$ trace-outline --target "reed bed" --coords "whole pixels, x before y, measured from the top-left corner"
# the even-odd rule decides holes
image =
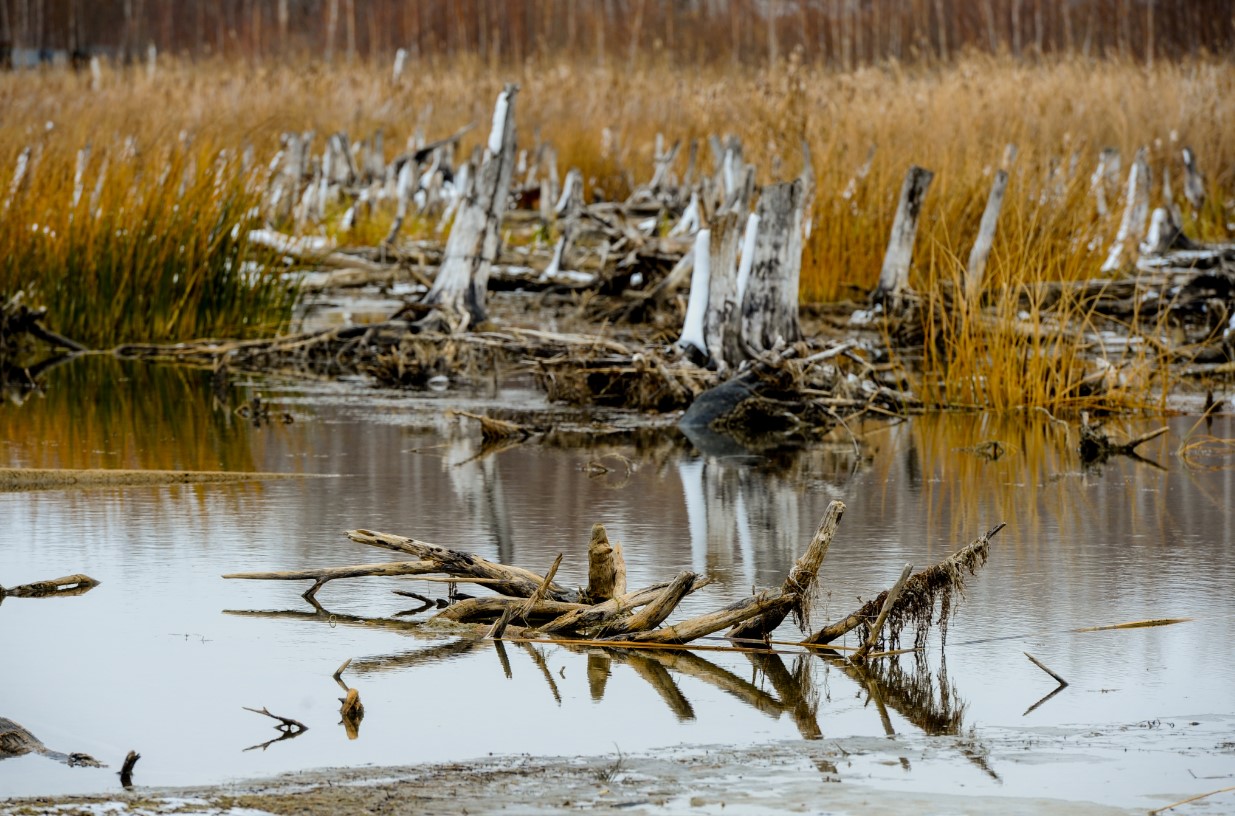
[[[878,278],[901,179],[911,163],[936,171],[919,230],[913,286],[922,294],[930,341],[912,376],[927,402],[1007,409],[1039,404],[1053,411],[1087,407],[1079,334],[1041,325],[1044,306],[1021,296],[1043,282],[1091,279],[1097,274],[1118,225],[1123,178],[1106,182],[1109,212],[1100,214],[1090,182],[1102,148],[1119,149],[1125,172],[1137,147],[1149,147],[1156,203],[1161,200],[1161,172],[1169,169],[1179,197],[1182,145],[1193,148],[1208,179],[1208,204],[1196,213],[1180,200],[1189,235],[1206,240],[1230,240],[1235,168],[1235,67],[1227,60],[1201,58],[1147,65],[1127,60],[1070,56],[1026,62],[972,53],[942,66],[888,64],[842,72],[789,57],[763,68],[705,66],[685,71],[657,59],[615,67],[584,60],[538,61],[500,70],[475,55],[411,62],[397,81],[385,61],[328,66],[317,63],[159,61],[158,69],[105,67],[97,78],[65,72],[0,75],[0,177],[6,185],[25,147],[38,154],[0,229],[0,290],[35,286],[53,312],[49,322],[70,335],[79,315],[105,310],[104,326],[160,327],[139,339],[224,333],[251,335],[278,326],[287,300],[265,262],[238,264],[252,254],[232,227],[243,222],[260,190],[260,175],[284,131],[316,131],[317,143],[339,129],[358,139],[384,131],[388,158],[418,132],[431,140],[476,121],[462,148],[478,145],[503,81],[520,81],[520,145],[553,144],[562,176],[572,166],[583,170],[588,197],[621,198],[651,175],[654,135],[683,140],[676,171],[684,173],[688,142],[698,141],[700,167],[711,170],[707,136],[730,133],[740,138],[763,183],[799,174],[803,141],[811,148],[817,191],[802,265],[801,294],[805,301],[862,300]],[[999,311],[994,322],[958,305],[954,296],[995,169],[1006,163],[1011,178],[982,296]],[[1121,374],[1102,399],[1118,407],[1144,407],[1147,382],[1159,382],[1161,372],[1144,350],[1111,362]],[[207,316],[235,308],[244,314],[180,324],[173,317],[193,310],[170,290],[190,270],[236,283],[209,289]],[[120,289],[68,288],[85,271],[108,283],[132,263],[149,268],[136,292],[157,292],[166,317],[152,318],[142,300]],[[83,200],[72,206],[76,150],[93,143]],[[370,239],[382,233],[392,214],[379,209],[352,237]],[[1081,301],[1065,309],[1063,324],[1085,326],[1088,307]],[[307,231],[338,235],[335,212]],[[433,222],[405,225],[405,238],[431,235]],[[105,161],[107,169],[98,208],[88,202]],[[181,263],[180,246],[201,263]]]

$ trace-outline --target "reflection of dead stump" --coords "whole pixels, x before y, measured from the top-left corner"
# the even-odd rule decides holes
[[[1140,459],[1136,451],[1137,447],[1166,433],[1169,429],[1165,426],[1133,438],[1123,443],[1115,443],[1102,428],[1101,423],[1090,423],[1087,414],[1083,413],[1079,430],[1080,436],[1079,453],[1083,464],[1088,465],[1102,463],[1115,456],[1125,456]]]
[[[345,698],[340,698],[341,706],[341,722],[344,726],[349,740],[354,740],[358,738],[360,724],[363,719],[365,711],[358,692],[355,688],[349,688]]]

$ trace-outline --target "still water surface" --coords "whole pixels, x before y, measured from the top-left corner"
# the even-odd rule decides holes
[[[1046,419],[1014,422],[964,415],[922,417],[906,423],[853,425],[863,442],[860,456],[847,436],[790,456],[702,455],[676,433],[576,446],[530,444],[482,456],[478,430],[446,415],[458,395],[410,397],[347,383],[217,383],[205,372],[92,359],[50,371],[41,394],[0,407],[0,466],[219,469],[331,474],[327,477],[242,484],[0,493],[0,586],[85,572],[103,583],[80,598],[9,599],[0,606],[0,714],[24,725],[52,749],[90,753],[112,769],[69,768],[37,755],[0,761],[0,796],[113,790],[123,754],[138,749],[137,781],[145,786],[202,784],[324,766],[408,764],[506,754],[564,755],[646,751],[676,745],[753,745],[791,739],[946,732],[1080,726],[1116,736],[1123,729],[1210,728],[1213,752],[1131,762],[1046,780],[1029,767],[1000,775],[960,757],[931,785],[1107,800],[1197,786],[1186,775],[1230,773],[1235,751],[1220,735],[1235,719],[1233,474],[1221,459],[1189,465],[1173,454],[1195,419],[1171,419],[1172,433],[1142,449],[1157,465],[1125,459],[1083,472],[1060,428]],[[834,498],[848,508],[822,572],[827,592],[814,611],[817,626],[844,615],[892,581],[906,562],[925,567],[1000,521],[1008,522],[948,632],[946,650],[933,635],[924,661],[884,662],[866,679],[821,657],[721,653],[630,655],[474,642],[411,624],[429,616],[396,616],[416,604],[391,589],[442,597],[446,585],[404,579],[339,581],[321,590],[317,611],[298,596],[306,584],[224,581],[222,573],[384,561],[391,554],[348,542],[342,531],[360,527],[408,535],[542,571],[563,551],[560,582],[585,583],[588,530],[598,520],[624,545],[632,588],[693,568],[718,582],[687,600],[679,614],[703,612],[781,580]],[[356,740],[339,724],[335,669],[351,657],[344,680],[360,691],[367,713]],[[537,404],[536,393],[516,387],[462,399],[472,411]],[[247,750],[279,735],[244,706],[269,709],[310,726],[301,737]],[[232,410],[256,392],[295,421],[255,426]],[[1166,616],[1195,620],[1169,627],[1082,633],[1075,628]],[[1068,689],[1026,714],[1056,684],[1024,659],[1028,650],[1072,683]],[[965,449],[998,439],[1008,451],[994,462]],[[1231,417],[1217,417],[1209,434],[1235,437]]]

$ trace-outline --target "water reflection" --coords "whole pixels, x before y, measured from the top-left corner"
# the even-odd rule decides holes
[[[246,421],[236,414],[230,389],[223,387],[221,397],[212,371],[126,361],[105,354],[75,359],[42,373],[38,389],[19,402],[0,405],[0,437],[11,445],[7,455],[11,466],[51,468],[121,468],[175,470],[257,470],[251,436],[237,430]]]
[[[980,764],[983,728],[1132,722],[1187,713],[1190,720],[1235,712],[1235,656],[1220,648],[1235,610],[1228,588],[1235,584],[1235,477],[1229,469],[1193,468],[1173,453],[1195,420],[1171,420],[1172,433],[1142,451],[1167,469],[1114,459],[1099,470],[1081,469],[1069,431],[1045,417],[925,416],[905,422],[853,422],[858,450],[846,432],[803,449],[760,454],[696,448],[676,433],[622,430],[583,434],[584,427],[622,428],[615,416],[571,417],[534,444],[484,450],[475,425],[445,416],[447,406],[495,415],[546,408],[534,392],[404,396],[340,383],[235,383],[219,394],[212,373],[88,358],[45,372],[42,393],[0,407],[0,465],[225,469],[338,473],[342,478],[257,484],[0,493],[0,584],[83,572],[103,582],[95,592],[54,603],[7,603],[0,607],[0,648],[20,668],[0,674],[0,697],[17,707],[5,712],[54,745],[80,747],[117,765],[125,749],[141,748],[145,783],[189,784],[310,767],[469,758],[488,752],[599,753],[646,750],[673,743],[712,744],[914,733],[946,734],[966,742],[965,768],[994,783]],[[906,655],[857,670],[837,655],[626,650],[557,644],[493,644],[424,624],[446,587],[402,578],[332,582],[321,591],[319,608],[302,606],[301,585],[222,581],[221,573],[355,564],[372,555],[340,534],[357,526],[405,534],[540,571],[564,552],[560,583],[583,584],[590,526],[599,520],[625,548],[631,587],[646,586],[693,567],[715,581],[681,605],[681,617],[712,610],[784,578],[834,497],[849,506],[825,564],[813,628],[841,618],[890,583],[904,563],[931,564],[1003,520],[989,563],[970,582],[944,652],[937,638],[927,641],[929,667]],[[16,759],[0,764],[0,790],[13,794],[114,787],[115,776]],[[255,739],[254,703],[309,724],[306,736],[240,755]],[[363,693],[368,714],[354,741],[339,725],[339,689],[330,674],[348,657],[347,684]],[[1045,689],[1021,651],[1036,653],[1072,682],[1071,690],[1021,717]],[[1075,633],[1076,628],[1152,617],[1193,617],[1194,623],[1155,630]],[[234,412],[258,393],[297,421],[255,426]],[[190,740],[159,725],[184,716],[184,699],[194,699],[200,731]],[[484,700],[482,729],[451,706],[426,706],[424,700]],[[1210,434],[1235,438],[1231,417],[1218,416]],[[999,767],[1005,785],[1027,770]],[[90,672],[64,671],[66,653]],[[428,735],[422,745],[405,739],[412,727]],[[1115,429],[1132,436],[1157,423]]]
[[[312,621],[332,626],[352,626],[390,631],[432,644],[390,654],[348,660],[347,669],[359,677],[388,672],[406,672],[423,666],[446,663],[492,648],[507,680],[514,676],[508,648],[523,651],[543,678],[555,703],[562,705],[562,692],[544,657],[545,648],[558,648],[585,658],[585,675],[591,700],[601,703],[615,666],[627,666],[654,691],[677,720],[684,722],[697,719],[696,710],[674,676],[688,677],[703,682],[753,710],[775,719],[787,713],[802,739],[815,740],[824,736],[819,721],[820,689],[814,673],[818,665],[834,667],[869,696],[889,737],[895,735],[888,712],[889,708],[927,735],[953,735],[961,733],[965,706],[947,676],[946,661],[934,672],[921,649],[913,653],[912,668],[905,669],[898,654],[857,666],[835,650],[790,651],[712,646],[697,647],[725,654],[739,654],[749,662],[755,677],[748,680],[690,648],[658,648],[640,649],[556,640],[490,640],[474,632],[451,636],[452,626],[332,612],[313,599],[307,599],[314,610],[228,610],[229,615],[287,621]],[[792,669],[785,664],[785,656],[792,657]]]

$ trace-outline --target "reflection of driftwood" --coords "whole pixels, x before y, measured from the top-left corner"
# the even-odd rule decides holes
[[[687,721],[694,720],[696,716],[692,706],[663,664],[650,656],[635,652],[625,654],[625,662],[658,693],[679,721]]]
[[[297,737],[307,731],[308,727],[296,720],[271,713],[266,707],[259,709],[247,707],[243,707],[244,709],[279,721],[275,728],[281,732],[280,736],[272,740],[249,747],[245,751],[253,750],[259,748],[263,750],[280,741]]]
[[[1049,668],[1038,659],[1025,651],[1025,656],[1037,667],[1057,681],[1058,686],[1049,693],[1030,706],[1024,713],[1024,717],[1051,699],[1069,685],[1068,681]]]
[[[780,655],[772,653],[750,653],[746,656],[758,670],[770,681],[780,700],[781,705],[789,712],[803,739],[812,740],[822,738],[822,731],[818,723],[818,699],[813,690],[809,659],[798,658],[794,672],[789,671]]]
[[[0,599],[7,597],[19,597],[30,598],[34,597],[71,596],[81,595],[98,586],[99,582],[83,574],[75,574],[69,576],[6,588],[0,586]]]
[[[1091,424],[1083,413],[1080,428],[1080,440],[1079,451],[1082,462],[1087,465],[1101,463],[1115,456],[1125,456],[1137,459],[1142,459],[1136,452],[1137,447],[1168,432],[1168,428],[1164,426],[1149,432],[1137,436],[1123,443],[1117,443],[1108,436],[1098,423]]]
[[[895,644],[904,626],[911,624],[917,625],[917,639],[923,639],[932,622],[936,602],[940,603],[939,624],[944,633],[950,613],[953,593],[963,591],[967,575],[973,575],[985,563],[989,554],[990,539],[1007,525],[1000,523],[967,546],[940,562],[912,576],[907,580],[901,597],[889,612],[890,632],[886,640]],[[810,645],[826,645],[859,627],[866,627],[877,618],[888,593],[885,591],[842,620],[825,627],[803,642]]]
[[[135,486],[239,482],[283,479],[320,478],[324,475],[285,473],[145,470],[105,469],[60,469],[0,468],[0,491],[12,490],[53,489],[70,487]]]

